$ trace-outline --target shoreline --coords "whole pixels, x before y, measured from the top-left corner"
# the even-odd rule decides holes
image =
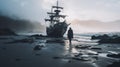
[[[37,67],[41,67],[39,66],[46,67],[69,67],[67,66],[72,67],[105,67],[110,64],[111,64],[115,61],[119,61],[117,59],[105,56],[108,55],[106,54],[113,53],[109,51],[119,52],[120,49],[116,49],[112,48],[117,46],[116,44],[116,46],[108,44],[104,45],[105,44],[100,45],[93,41],[88,38],[83,39],[84,37],[80,39],[80,37],[74,39],[78,39],[76,40],[72,40],[72,46],[70,46],[68,40],[66,38],[61,41],[58,41],[62,39],[60,39],[56,40],[55,38],[46,38],[46,37],[35,39],[37,38],[33,38],[33,42],[29,41],[21,42],[9,43],[10,42],[15,41],[13,40],[18,40],[30,38],[30,39],[33,37],[25,36],[14,36],[7,39],[0,39],[0,44],[1,42],[0,49],[0,66],[3,67]],[[76,48],[76,46],[79,46],[79,48]],[[100,48],[102,49],[98,49],[98,47]],[[37,47],[37,48],[34,47],[38,46]],[[89,46],[91,47],[86,47]],[[7,41],[8,43],[6,43]],[[118,46],[117,48],[119,48]]]

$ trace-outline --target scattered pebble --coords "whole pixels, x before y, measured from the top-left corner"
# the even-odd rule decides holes
[[[41,50],[43,46],[44,45],[36,45],[33,50]]]

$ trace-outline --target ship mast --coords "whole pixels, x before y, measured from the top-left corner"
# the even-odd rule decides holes
[[[58,0],[57,1],[57,7],[58,5]]]
[[[49,13],[49,19],[45,19],[45,21],[49,21],[51,26],[53,26],[55,24],[60,22],[60,18],[64,18],[63,19],[67,16],[65,15],[60,15],[60,13],[63,8],[64,7],[59,7],[59,3],[58,0],[57,1],[56,6],[52,6],[51,11],[52,12],[47,12],[48,15]]]

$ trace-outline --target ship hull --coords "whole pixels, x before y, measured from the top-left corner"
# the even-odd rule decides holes
[[[50,37],[63,37],[63,36],[67,30],[68,25],[64,22],[62,23],[58,23],[56,24],[52,27],[47,27],[46,31],[49,38]]]

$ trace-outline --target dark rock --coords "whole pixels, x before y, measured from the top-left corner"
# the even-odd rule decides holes
[[[93,39],[97,39],[97,36],[94,35],[90,38]]]
[[[88,58],[78,57],[73,57],[72,59],[80,61],[89,61],[89,59]]]
[[[98,51],[97,53],[104,53],[102,51]]]
[[[47,36],[40,34],[35,34],[37,35],[32,35],[29,37],[35,37],[37,39],[41,39],[43,37],[47,37]]]
[[[78,57],[84,54],[81,53],[79,53],[73,56]]]
[[[96,59],[97,61],[99,59],[98,56],[93,56],[92,58]]]
[[[33,50],[41,50],[43,46],[40,45],[36,45]]]
[[[106,34],[103,35],[96,36],[94,35],[90,38],[92,39],[107,39],[111,37]]]
[[[84,46],[78,45],[74,47],[77,48],[82,49],[86,49],[92,46]]]
[[[120,61],[116,62],[114,62],[111,64],[106,67],[120,67]]]
[[[118,54],[107,54],[108,57],[119,58],[120,58],[120,53]]]
[[[93,49],[98,50],[102,50],[102,48],[94,47],[90,48]]]
[[[73,61],[69,60],[68,63],[71,63]]]
[[[106,34],[97,36],[94,35],[90,38],[93,39],[99,39],[99,41],[97,42],[102,43],[120,43],[120,36],[117,35],[109,36]]]
[[[98,42],[101,43],[120,43],[120,37],[116,38],[112,39],[114,38],[108,39],[102,39]]]
[[[78,57],[74,57],[71,59],[78,60],[82,60],[82,59]]]

